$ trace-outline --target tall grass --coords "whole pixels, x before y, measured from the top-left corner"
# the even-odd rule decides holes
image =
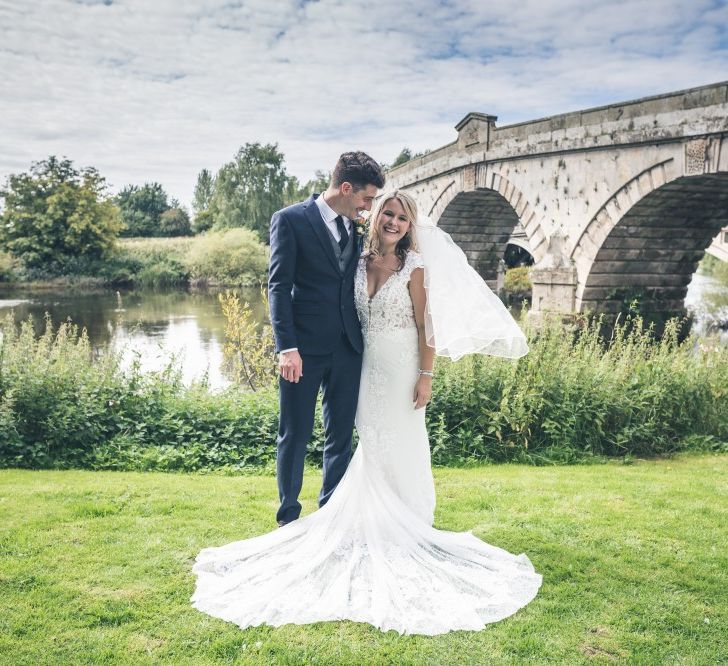
[[[530,353],[516,363],[488,357],[470,357],[455,364],[439,362],[433,402],[428,411],[434,459],[442,463],[475,459],[549,461],[572,461],[588,456],[654,455],[674,451],[686,445],[718,446],[728,440],[728,348],[689,337],[680,343],[680,322],[671,319],[659,341],[638,317],[617,324],[609,341],[600,337],[601,323],[598,319],[579,318],[572,328],[550,320],[540,331],[529,331]]]
[[[659,342],[635,320],[617,326],[609,342],[599,336],[599,323],[583,319],[570,329],[551,321],[538,331],[529,331],[531,352],[517,363],[486,357],[466,358],[457,363],[437,361],[433,401],[426,412],[434,461],[439,464],[458,464],[481,461],[571,462],[601,456],[651,456],[688,448],[724,449],[728,436],[728,349],[691,338],[679,343],[678,323],[673,321]],[[93,355],[86,336],[68,323],[54,331],[47,320],[45,334],[36,338],[30,321],[16,326],[10,316],[3,321],[0,349],[0,465],[37,468],[62,468],[192,470],[266,465],[274,461],[278,402],[273,383],[254,393],[239,387],[213,394],[204,384],[185,387],[174,365],[159,373],[143,374],[137,365],[124,372],[114,354]],[[310,453],[313,463],[321,460],[323,432],[318,418]]]

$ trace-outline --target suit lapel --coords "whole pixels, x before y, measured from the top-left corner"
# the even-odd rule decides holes
[[[337,273],[341,273],[338,260],[335,254],[327,231],[325,227],[325,223],[322,218],[318,207],[315,203],[315,199],[313,196],[309,199],[305,212],[307,218],[323,247],[324,251],[332,264]]]

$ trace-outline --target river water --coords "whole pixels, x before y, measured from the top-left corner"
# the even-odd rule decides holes
[[[55,327],[69,318],[80,327],[86,328],[94,349],[112,349],[121,352],[123,365],[128,366],[137,359],[144,371],[162,370],[174,356],[179,363],[184,381],[188,383],[206,376],[211,388],[223,388],[231,383],[222,370],[223,350],[225,342],[225,321],[218,298],[220,291],[115,291],[85,292],[14,289],[0,290],[0,318],[11,310],[17,322],[32,316],[38,334],[44,329],[45,313],[49,314]],[[264,309],[258,288],[241,291],[241,297],[252,305],[258,320],[262,320]]]
[[[13,288],[5,287],[0,292],[0,317],[11,311],[16,321],[25,320],[32,315],[37,332],[42,332],[45,313],[49,314],[55,327],[69,318],[80,327],[86,327],[92,345],[98,350],[110,348],[121,352],[123,365],[129,366],[136,358],[145,371],[162,370],[174,355],[178,359],[184,381],[188,383],[206,376],[211,389],[223,388],[231,383],[222,370],[223,350],[225,339],[225,321],[218,298],[219,291],[104,291],[92,293],[67,291],[32,290],[20,287]],[[714,307],[706,297],[720,288],[716,280],[696,273],[689,287],[686,304],[697,316],[696,329],[704,334],[709,327]],[[251,303],[259,321],[264,317],[264,309],[258,289],[242,291],[241,297]],[[724,289],[725,302],[728,307],[728,290]],[[724,331],[721,338],[728,343],[728,334]]]

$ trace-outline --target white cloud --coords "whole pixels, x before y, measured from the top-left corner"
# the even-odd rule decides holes
[[[264,0],[187,2],[127,0],[43,0],[23,5],[0,2],[0,99],[0,179],[52,154],[66,155],[80,166],[96,166],[117,190],[127,184],[156,180],[181,201],[189,201],[197,174],[203,168],[218,169],[244,142],[278,142],[291,172],[306,180],[317,168],[329,169],[340,152],[353,147],[368,150],[381,161],[391,161],[405,144],[416,150],[437,147],[455,139],[454,124],[470,110],[497,114],[501,125],[592,106],[714,82],[725,78],[728,49],[728,3],[714,0],[561,0],[508,2],[406,0],[396,3],[355,3],[343,0]]]

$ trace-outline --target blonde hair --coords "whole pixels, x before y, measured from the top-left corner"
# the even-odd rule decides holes
[[[410,224],[408,231],[398,243],[395,249],[395,253],[399,259],[401,264],[400,268],[404,266],[407,250],[417,250],[417,246],[415,230],[415,224],[418,216],[416,203],[410,195],[400,190],[395,190],[383,194],[379,199],[370,218],[369,234],[366,249],[366,256],[368,260],[379,255],[380,238],[378,221],[381,213],[387,203],[394,199],[400,203]]]

